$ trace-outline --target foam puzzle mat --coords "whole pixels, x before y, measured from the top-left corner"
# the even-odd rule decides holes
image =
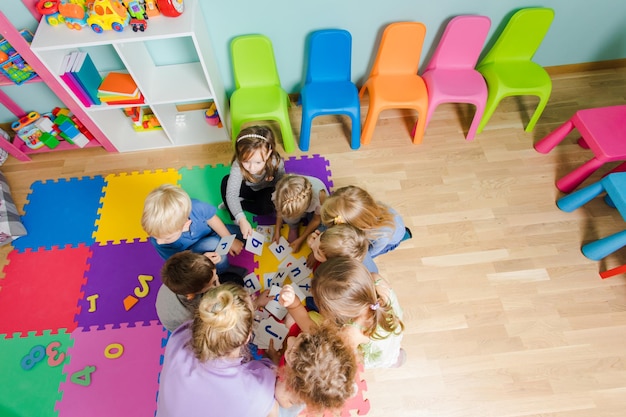
[[[154,303],[161,282],[159,273],[163,261],[149,243],[140,223],[143,201],[150,190],[163,183],[177,183],[193,197],[217,205],[221,202],[220,183],[229,170],[229,166],[212,166],[137,172],[54,181],[38,181],[32,184],[22,220],[29,234],[14,241],[0,284],[0,406],[0,417],[58,417],[99,416],[153,417],[156,412],[159,376],[168,333],[158,320]],[[286,172],[319,177],[332,190],[331,170],[328,161],[319,155],[286,159]],[[259,276],[277,269],[278,261],[265,247],[260,256],[244,251],[230,262],[244,267]],[[359,392],[344,407],[341,416],[364,415],[369,411],[369,403],[364,397],[366,382],[358,378]],[[254,225],[273,225],[274,218],[247,215]],[[220,209],[218,215],[226,222],[231,222],[227,212]],[[296,256],[306,256],[309,249],[303,248]]]

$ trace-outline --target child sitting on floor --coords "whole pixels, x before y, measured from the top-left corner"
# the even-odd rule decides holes
[[[156,417],[241,417],[255,417],[278,416],[278,404],[274,397],[276,381],[274,365],[269,359],[246,361],[246,346],[251,336],[254,320],[254,308],[250,297],[243,287],[232,284],[225,284],[208,290],[202,298],[193,320],[185,323],[172,333],[167,342],[159,384]]]
[[[243,267],[231,266],[218,277],[215,264],[219,262],[221,255],[213,253],[207,256],[186,250],[172,255],[165,263],[161,269],[161,279],[163,284],[158,291],[156,301],[156,310],[160,321],[167,330],[173,331],[185,322],[192,319],[203,295],[211,288],[227,283],[231,283],[243,286],[244,282],[243,278],[247,272]],[[269,300],[267,289],[254,299],[255,308],[264,306]]]
[[[246,218],[244,210],[254,214],[265,215],[273,214],[275,210],[271,197],[277,183],[285,172],[283,159],[276,150],[276,145],[273,132],[268,126],[250,126],[241,130],[237,137],[235,144],[235,150],[229,174],[222,179],[221,192],[225,208],[230,212],[231,216],[240,227],[243,238],[248,239],[252,233],[252,227]]]
[[[311,291],[322,317],[341,328],[354,348],[359,350],[363,356],[365,369],[387,367],[397,367],[403,365],[407,354],[401,348],[402,334],[404,327],[402,320],[402,312],[395,294],[387,282],[377,274],[371,274],[362,263],[357,260],[338,256],[323,263],[315,270]],[[290,285],[285,285],[281,291],[279,299],[281,304],[285,306],[303,332],[308,332],[315,324]]]
[[[322,204],[328,194],[327,186],[318,178],[307,176],[290,174],[284,176],[277,184],[272,199],[276,208],[276,224],[273,241],[278,243],[283,222],[289,226],[288,241],[294,252],[298,252],[308,235],[320,225],[321,220],[320,213]],[[304,220],[308,221],[306,228],[300,235],[299,231],[299,225]]]
[[[307,240],[308,246],[311,248],[314,261],[310,263],[310,257],[307,261],[307,267],[314,269],[322,262],[326,262],[328,259],[341,256],[348,257],[362,261],[370,272],[378,272],[378,268],[371,257],[368,251],[369,247],[369,241],[363,231],[347,224],[337,224],[323,231],[317,230],[310,234]]]
[[[328,227],[334,225],[346,223],[364,231],[370,242],[369,252],[372,258],[385,253],[394,249],[403,241],[411,237],[411,231],[405,227],[403,220],[399,213],[389,206],[376,202],[368,192],[358,186],[346,186],[335,191],[323,204],[321,212],[321,222]]]
[[[190,198],[188,194],[180,187],[170,184],[163,184],[149,193],[145,200],[141,224],[146,233],[150,236],[149,240],[163,259],[167,259],[175,253],[180,252],[187,249],[197,253],[207,254],[215,251],[221,238],[233,234],[238,235],[228,252],[232,255],[238,255],[243,248],[239,227],[230,224],[226,226],[216,214],[217,208],[203,201]],[[228,260],[225,255],[217,264],[217,270],[218,274],[226,270],[228,266]]]
[[[332,411],[341,409],[349,398],[355,394],[355,380],[357,369],[357,363],[353,348],[345,340],[334,326],[322,325],[312,327],[308,333],[301,332],[296,336],[288,336],[284,353],[279,359],[271,347],[270,352],[279,368],[275,396],[281,408],[280,417],[296,416],[306,407],[309,412],[322,412],[326,410]]]

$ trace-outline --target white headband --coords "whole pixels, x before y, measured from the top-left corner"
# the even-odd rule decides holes
[[[261,135],[257,134],[246,134],[238,138],[236,142],[238,142],[243,139],[248,138],[256,138],[261,139],[267,142],[268,140],[267,138]]]

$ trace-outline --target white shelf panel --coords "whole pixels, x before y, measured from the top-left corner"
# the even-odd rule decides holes
[[[106,31],[99,34],[86,27],[79,31],[71,30],[62,25],[54,27],[43,23],[38,26],[31,48],[69,94],[74,95],[58,75],[63,56],[78,49],[99,55],[108,49],[94,48],[108,46],[112,55],[106,55],[106,60],[96,64],[103,75],[111,69],[103,67],[110,60],[119,59],[118,66],[122,65],[131,75],[144,95],[145,102],[143,106],[149,107],[162,124],[163,130],[138,132],[133,129],[131,121],[123,113],[120,106],[92,106],[83,110],[120,152],[229,141],[230,137],[228,119],[223,129],[208,125],[204,118],[204,110],[178,112],[177,105],[214,102],[222,119],[229,116],[228,102],[213,55],[212,48],[201,10],[196,0],[186,0],[184,14],[176,18],[160,16],[148,19],[148,27],[145,32],[134,32],[127,26],[122,32]],[[157,65],[151,54],[155,49],[169,58],[168,51],[175,56],[178,49],[174,44],[190,45],[189,49],[196,53],[182,59],[170,65]],[[184,124],[176,124],[176,114],[185,114]]]

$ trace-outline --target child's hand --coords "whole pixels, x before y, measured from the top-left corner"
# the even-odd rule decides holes
[[[307,241],[307,245],[312,248],[315,243],[319,238],[321,234],[322,233],[318,230],[315,230],[308,236]]]
[[[306,262],[306,266],[311,269],[312,269],[316,266],[318,261],[317,260],[314,255],[312,251],[307,257]]]
[[[204,252],[204,256],[205,256],[210,260],[216,265],[222,260],[222,259],[221,255],[220,255],[215,252]]]
[[[282,354],[280,351],[278,351],[274,348],[273,339],[270,339],[269,343],[269,347],[265,351],[266,356],[276,365],[279,365]]]
[[[235,239],[229,250],[229,254],[232,256],[235,256],[240,254],[244,247],[244,246],[243,242],[237,239]]]
[[[268,303],[269,301],[273,299],[273,298],[269,296],[270,291],[268,290],[264,290],[257,296],[253,299],[253,303],[255,308],[265,307]]]
[[[244,239],[247,239],[252,236],[253,228],[245,217],[241,219],[238,221],[242,235]]]
[[[287,284],[283,286],[280,293],[278,301],[283,306],[287,308],[294,307],[300,304],[301,306],[301,301],[297,295],[296,295],[294,290],[292,286]]]
[[[304,237],[299,237],[290,243],[290,247],[292,248],[293,253],[295,253],[299,252],[301,247],[304,242]]]
[[[273,236],[272,241],[278,244],[280,240],[281,235],[281,231],[279,228],[275,227]]]

